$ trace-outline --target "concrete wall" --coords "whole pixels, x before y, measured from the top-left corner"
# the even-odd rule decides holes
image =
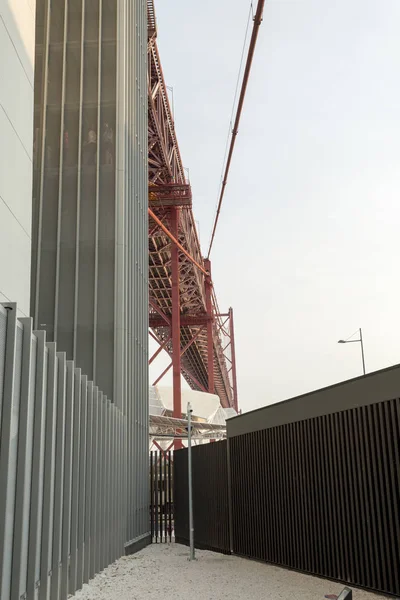
[[[395,366],[375,372],[293,398],[285,401],[243,414],[227,421],[227,436],[230,438],[252,432],[259,431],[286,424],[356,408],[394,399],[400,397],[400,364]]]
[[[20,315],[29,315],[30,297],[31,233],[32,197],[33,114],[35,11],[35,0],[0,0],[0,194],[0,301],[18,301]]]

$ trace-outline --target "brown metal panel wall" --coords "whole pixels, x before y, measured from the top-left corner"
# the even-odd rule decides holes
[[[230,553],[228,495],[228,477],[227,444],[227,440],[193,447],[193,500],[195,539],[195,547],[213,550],[225,553]],[[188,471],[187,448],[174,453],[174,496],[175,538],[178,543],[188,544],[189,540],[188,513]]]
[[[399,596],[400,534],[399,520],[400,484],[399,438],[400,434],[400,400],[396,399],[234,437],[230,440],[232,491],[233,551],[237,554]],[[196,471],[202,471],[202,499],[213,493],[212,472],[209,468],[216,461],[215,450],[217,445],[203,446],[208,449],[207,461],[197,452],[197,458],[203,458],[202,469],[198,459]],[[197,527],[198,535],[209,535],[209,528],[202,525]],[[187,453],[177,453],[179,468],[184,461]],[[203,509],[206,513],[209,509],[206,501]],[[185,520],[183,532],[188,531]]]

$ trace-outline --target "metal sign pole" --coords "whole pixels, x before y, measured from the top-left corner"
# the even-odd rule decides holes
[[[187,408],[188,432],[188,476],[189,498],[189,531],[190,551],[190,555],[189,560],[195,560],[194,537],[193,514],[193,506],[192,483],[192,459],[191,436],[191,423],[192,409],[190,403],[188,403]]]

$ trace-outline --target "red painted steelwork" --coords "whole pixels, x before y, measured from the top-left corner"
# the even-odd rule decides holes
[[[155,359],[161,352],[163,350],[164,350],[171,339],[171,336],[169,336],[160,346],[152,356],[149,360],[149,365],[153,364],[152,363]]]
[[[213,319],[207,315],[200,314],[198,315],[181,315],[180,322],[181,327],[195,327],[203,325],[207,325]],[[164,322],[162,318],[156,315],[150,315],[149,320],[149,326],[152,328],[165,327]]]
[[[233,309],[231,308],[229,309],[230,331],[231,351],[232,375],[233,395],[234,407],[238,413],[238,404],[237,381],[236,364],[235,341],[234,324],[233,313]]]
[[[149,205],[153,207],[155,206],[159,207],[174,206],[182,206],[191,207],[192,203],[192,194],[190,184],[180,184],[170,183],[168,184],[155,184],[149,185]]]
[[[180,301],[179,278],[179,251],[177,245],[173,244],[171,250],[171,275],[172,297],[172,320],[171,324],[172,328],[172,344],[173,354],[172,358],[173,368],[173,417],[181,418],[182,414],[181,397],[181,357],[180,316]],[[178,207],[170,207],[170,218],[172,234],[177,240],[179,235],[179,217],[180,215]],[[175,450],[182,446],[178,439],[176,440]]]
[[[202,326],[195,335],[186,345],[181,351],[181,358],[184,354],[196,340],[202,331]],[[170,369],[173,365],[173,360],[164,370],[162,373],[155,381],[155,382],[151,385],[156,386],[159,382]],[[160,347],[157,352],[160,351],[165,348],[165,344],[163,343]]]
[[[180,251],[184,253],[187,258],[201,271],[206,275],[208,275],[206,271],[184,248],[179,242],[177,238],[172,234],[158,218],[149,207],[148,212],[152,219],[156,222],[166,235],[170,238],[174,245],[178,247]]]
[[[214,342],[213,337],[214,329],[213,318],[212,295],[211,266],[211,262],[207,259],[204,261],[205,267],[209,274],[205,281],[206,301],[206,309],[209,320],[207,324],[207,357],[208,379],[208,389],[209,393],[214,394],[215,390],[214,377]]]
[[[258,3],[255,16],[254,15],[252,35],[249,46],[248,52],[239,99],[236,111],[236,115],[232,133],[231,141],[228,154],[222,183],[215,221],[214,224],[209,248],[207,258],[209,258],[214,240],[215,234],[225,190],[232,157],[239,126],[245,96],[251,68],[257,39],[259,30],[262,20],[265,0],[258,0]]]
[[[173,361],[174,411],[181,416],[181,374],[192,389],[204,391],[213,390],[219,396],[222,407],[234,406],[234,392],[231,382],[231,368],[224,354],[223,331],[213,316],[219,312],[215,292],[202,255],[191,204],[192,191],[185,176],[156,40],[157,32],[153,1],[148,0],[148,112],[149,218],[149,323],[153,336],[169,355]],[[182,355],[182,349],[187,346],[187,350]]]

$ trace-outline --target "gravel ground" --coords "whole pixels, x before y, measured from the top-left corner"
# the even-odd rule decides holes
[[[196,562],[188,562],[188,550],[184,545],[151,545],[135,555],[121,558],[98,575],[73,597],[78,600],[218,600],[226,599],[233,600],[319,600],[330,594],[339,594],[344,585],[236,557],[222,555],[206,551],[196,551]],[[354,600],[377,600],[382,597],[359,590],[354,590],[353,595]]]

